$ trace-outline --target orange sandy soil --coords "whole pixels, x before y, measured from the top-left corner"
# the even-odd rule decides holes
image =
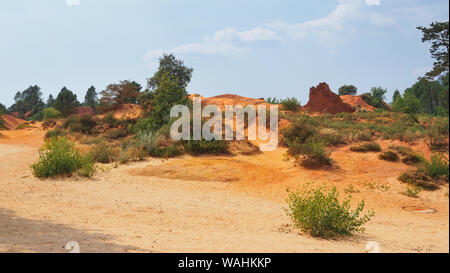
[[[395,178],[403,172],[411,168],[401,163],[390,163],[379,160],[376,153],[361,154],[350,152],[348,146],[334,149],[332,155],[336,167],[331,170],[308,171],[295,166],[294,162],[284,158],[285,149],[281,148],[273,152],[247,156],[225,156],[193,157],[187,156],[166,160],[153,159],[116,168],[103,164],[93,179],[72,178],[40,180],[33,177],[30,166],[38,157],[38,148],[42,143],[44,132],[40,127],[16,131],[2,131],[0,142],[0,252],[67,252],[62,247],[69,241],[78,241],[82,252],[364,252],[367,241],[375,241],[381,244],[381,252],[449,252],[449,212],[448,185],[435,192],[421,192],[416,200],[401,194],[407,187]],[[283,210],[286,205],[286,188],[294,189],[309,181],[337,187],[341,194],[351,185],[359,192],[352,194],[355,201],[366,200],[366,207],[375,211],[376,217],[367,224],[367,231],[354,237],[335,240],[324,240],[300,234],[293,228]],[[437,213],[426,214],[402,210],[403,206],[420,206],[437,209]],[[379,141],[384,148],[390,145],[391,141]],[[425,145],[418,145],[415,149],[424,149]]]

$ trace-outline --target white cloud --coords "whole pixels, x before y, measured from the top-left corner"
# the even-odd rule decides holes
[[[375,5],[377,6],[380,5],[380,0],[366,0],[366,4],[370,6]]]
[[[397,25],[395,17],[391,17],[372,10],[366,5],[380,5],[380,0],[338,0],[338,6],[330,13],[322,18],[296,23],[288,23],[284,21],[278,21],[268,25],[268,28],[278,30],[283,32],[290,37],[298,40],[308,38],[316,39],[323,43],[338,43],[344,40],[343,34],[356,32],[359,26],[363,23],[368,23],[373,26],[380,27]]]
[[[81,4],[81,0],[66,0],[65,3],[66,1],[66,5],[71,6],[80,6]]]
[[[281,40],[274,31],[265,28],[257,27],[247,31],[239,31],[233,28],[227,28],[216,32],[212,37],[206,35],[201,42],[199,42],[181,45],[167,50],[157,49],[148,51],[145,57],[146,60],[153,61],[165,53],[170,53],[182,55],[190,54],[205,55],[241,55],[248,51],[248,48],[241,46],[237,46],[234,42],[244,42],[244,43],[260,41]]]
[[[214,41],[229,41],[234,39],[238,39],[245,42],[262,41],[277,40],[281,40],[274,31],[265,28],[257,27],[253,29],[248,31],[238,31],[232,28],[228,28],[216,32],[212,39]]]

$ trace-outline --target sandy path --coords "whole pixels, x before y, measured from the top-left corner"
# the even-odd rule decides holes
[[[300,235],[288,226],[289,222],[283,211],[286,186],[296,186],[301,178],[341,182],[347,178],[347,168],[352,169],[352,161],[341,165],[342,170],[330,173],[320,172],[305,173],[292,168],[289,162],[277,161],[285,173],[295,178],[284,182],[263,183],[259,185],[241,182],[187,181],[134,174],[152,166],[164,166],[170,163],[179,168],[191,159],[177,159],[166,162],[151,160],[117,168],[106,167],[92,179],[37,180],[32,175],[29,166],[36,158],[39,141],[33,141],[40,132],[6,132],[10,138],[0,138],[0,252],[65,252],[62,247],[66,242],[74,240],[80,243],[82,252],[363,252],[366,243],[373,240],[379,242],[383,252],[449,252],[448,198],[443,196],[448,190],[448,186],[437,192],[422,194],[420,199],[415,200],[399,194],[396,187],[400,187],[386,175],[383,179],[394,190],[367,189],[359,179],[370,174],[363,172],[352,181],[361,192],[353,194],[356,199],[366,198],[368,207],[375,209],[376,217],[368,226],[364,234],[338,241],[318,239]],[[439,209],[437,214],[421,214],[403,211],[401,205],[426,205]],[[264,165],[267,157],[238,157],[235,159]],[[349,154],[346,150],[334,152],[336,160]],[[8,134],[23,134],[22,141]],[[35,137],[27,139],[29,133]],[[345,187],[343,182],[338,188]]]

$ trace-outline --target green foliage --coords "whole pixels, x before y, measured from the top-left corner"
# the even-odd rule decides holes
[[[379,144],[375,143],[365,143],[358,146],[354,146],[349,149],[354,152],[380,152],[381,150],[381,148]]]
[[[403,98],[400,94],[397,98],[396,98],[392,105],[392,110],[397,112],[401,112],[409,114],[417,114],[421,112],[422,112],[422,104],[420,100],[412,93],[410,92],[406,92]]]
[[[9,108],[9,112],[18,112],[24,114],[29,112],[33,115],[40,111],[44,108],[44,103],[42,99],[42,93],[40,87],[36,86],[31,86],[22,92],[17,92],[14,98],[15,103]]]
[[[61,114],[59,111],[52,107],[50,107],[42,110],[42,116],[43,114],[42,121],[46,121],[50,119],[54,119],[58,118]]]
[[[92,158],[95,162],[104,163],[110,163],[116,161],[119,155],[119,151],[116,149],[112,147],[105,142],[101,142],[93,147],[91,150],[90,154]]]
[[[0,130],[2,129],[6,129],[5,125],[6,121],[4,120],[2,116],[3,115],[3,111],[4,110],[0,109]]]
[[[320,168],[324,166],[331,166],[331,160],[329,156],[329,152],[327,151],[323,142],[314,140],[315,139],[311,139],[306,143],[298,145],[298,149],[299,150],[295,151],[306,156],[301,160],[300,165],[305,168],[310,169],[315,169]]]
[[[118,139],[123,138],[129,135],[129,133],[128,129],[124,128],[117,128],[119,129],[114,129],[109,131],[108,133],[108,137],[111,139]]]
[[[67,119],[63,125],[64,128],[69,129],[73,132],[79,132],[85,134],[91,134],[97,123],[93,118],[92,116],[88,114],[83,114],[85,115],[72,115]]]
[[[399,160],[399,156],[395,152],[389,151],[388,151],[381,153],[379,156],[380,159],[383,160],[388,161],[395,162]]]
[[[39,160],[31,166],[36,177],[44,178],[59,175],[69,175],[77,171],[83,176],[89,177],[93,175],[95,171],[94,163],[89,156],[85,157],[81,156],[78,150],[74,149],[74,144],[65,138],[52,138],[46,142],[39,152]]]
[[[424,158],[422,160],[421,164],[421,168],[420,168],[425,174],[434,179],[445,179],[448,183],[449,177],[449,161],[445,158],[443,154],[433,154],[430,161],[429,161]]]
[[[60,128],[54,128],[56,129],[47,131],[46,136],[44,137],[49,138],[53,138],[65,136],[67,135],[67,131],[64,130]]]
[[[339,96],[346,95],[356,95],[358,90],[355,86],[351,85],[342,85],[338,90],[338,94]]]
[[[94,109],[96,109],[96,107],[98,103],[97,93],[95,87],[93,86],[91,86],[87,91],[85,96],[84,103],[85,106],[88,106]]]
[[[428,190],[435,190],[439,189],[439,184],[435,182],[435,181],[425,174],[420,170],[415,170],[417,171],[410,171],[403,174],[398,177],[398,180],[404,183],[405,183],[418,187]]]
[[[441,150],[445,148],[449,149],[448,148],[448,143],[446,143],[446,139],[448,138],[449,134],[449,121],[448,117],[446,118],[440,118],[436,120],[426,129],[425,133],[426,137],[426,141],[432,150]]]
[[[387,90],[382,88],[383,87],[372,87],[370,93],[367,93],[363,94],[363,99],[369,104],[377,108],[379,108],[384,109],[385,107],[384,103],[385,95],[387,92]]]
[[[271,98],[273,97],[268,97],[266,100],[267,103],[274,104],[280,104],[280,100],[275,97]]]
[[[424,27],[420,26],[416,28],[422,31],[423,35],[422,42],[433,42],[430,50],[431,55],[435,60],[433,70],[427,73],[426,76],[430,78],[433,78],[440,75],[444,72],[449,72],[449,21],[446,22],[435,22],[431,23],[430,27]]]
[[[283,130],[282,133],[283,137],[282,138],[283,143],[289,147],[295,144],[300,144],[304,143],[309,139],[314,136],[318,135],[318,131],[317,126],[309,116],[302,116],[296,119],[291,126]]]
[[[353,212],[350,206],[351,196],[346,197],[341,203],[339,200],[339,194],[335,187],[330,191],[326,188],[321,187],[314,189],[308,185],[298,192],[289,192],[288,206],[285,210],[287,214],[291,219],[295,227],[299,229],[303,232],[308,233],[313,236],[327,238],[339,236],[350,236],[358,232],[362,232],[365,230],[363,226],[374,216],[374,212],[370,211],[365,215],[361,215],[366,203],[362,200]]]
[[[280,102],[282,106],[283,110],[290,111],[297,111],[299,110],[301,106],[299,101],[294,97],[290,98],[287,98],[283,100],[280,101]]]
[[[153,91],[153,95],[152,108],[149,113],[147,120],[149,122],[148,127],[153,130],[157,130],[170,121],[170,111],[173,106],[178,105],[189,105],[189,100],[187,95],[186,88],[179,85],[177,80],[171,77],[169,73],[167,73],[162,75],[158,80],[158,87]]]
[[[209,154],[225,154],[229,153],[228,150],[228,144],[226,141],[222,141],[214,140],[208,141],[203,139],[201,140],[192,140],[186,141],[183,143],[185,151],[190,154],[194,155]]]
[[[152,78],[148,79],[148,86],[149,90],[157,90],[164,81],[168,78],[172,79],[175,85],[179,88],[186,88],[190,81],[193,73],[193,69],[185,66],[183,61],[177,58],[172,54],[164,54],[159,60],[159,68]]]
[[[416,186],[414,187],[408,187],[405,193],[406,196],[413,198],[418,198],[418,194],[421,192],[421,188]]]
[[[57,97],[54,104],[54,108],[60,112],[63,117],[66,117],[74,113],[75,113],[76,109],[79,105],[79,103],[76,95],[65,87],[63,87]]]
[[[110,105],[114,105],[114,107],[118,107],[123,104],[133,104],[137,103],[138,98],[140,94],[142,87],[140,84],[134,81],[125,80],[117,84],[111,84],[106,87],[106,89],[101,92],[102,97],[100,100],[102,104]]]

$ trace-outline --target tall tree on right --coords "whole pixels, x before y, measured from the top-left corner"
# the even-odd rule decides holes
[[[431,42],[432,44],[430,51],[431,55],[435,60],[433,70],[425,74],[428,79],[433,79],[449,71],[449,22],[434,22],[428,27],[420,26],[416,28],[423,32],[422,42]]]

